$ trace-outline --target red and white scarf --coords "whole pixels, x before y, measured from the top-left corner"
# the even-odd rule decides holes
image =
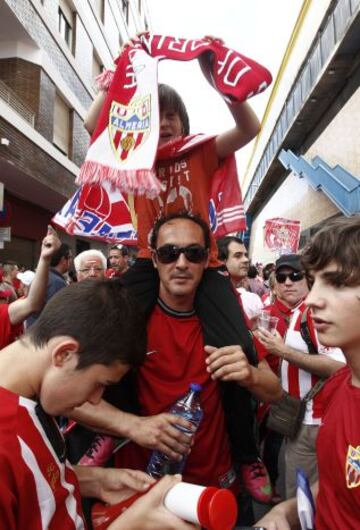
[[[139,41],[132,47],[127,47],[116,61],[117,67],[96,127],[91,139],[91,144],[77,180],[78,184],[100,183],[106,181],[121,191],[141,194],[145,193],[150,197],[156,196],[160,190],[160,185],[153,169],[156,157],[159,137],[159,114],[157,68],[159,60],[166,59],[186,61],[194,59],[205,53],[210,53],[208,78],[213,86],[228,103],[245,101],[254,95],[263,91],[270,83],[272,79],[268,70],[254,61],[224,46],[218,41],[210,42],[206,39],[180,39],[168,36],[152,35],[147,33],[140,36]]]
[[[113,244],[118,243],[129,245],[137,245],[137,238],[135,212],[130,208],[128,198],[118,190],[114,188],[106,180],[100,184],[82,185],[74,195],[53,218],[53,223],[63,229],[69,234],[105,241]],[[213,175],[209,201],[209,226],[217,239],[229,233],[246,230],[246,223],[240,188],[237,175],[235,157],[232,155],[225,158]],[[167,159],[176,158],[185,154],[197,146],[212,139],[213,137],[199,134],[181,138],[160,147],[157,154],[158,159]]]

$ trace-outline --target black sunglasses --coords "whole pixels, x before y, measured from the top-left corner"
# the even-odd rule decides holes
[[[37,416],[45,432],[47,437],[59,460],[63,463],[66,459],[66,447],[64,438],[61,433],[58,427],[54,418],[50,416],[45,412],[40,404],[36,404],[35,411]]]
[[[289,278],[292,282],[296,282],[300,281],[305,277],[304,273],[300,271],[298,272],[292,271],[294,272],[289,273],[279,272],[275,274],[276,280],[279,283],[285,283],[286,279]]]
[[[194,263],[200,263],[205,260],[208,254],[208,250],[200,245],[196,244],[190,245],[186,247],[179,247],[175,245],[166,244],[154,251],[160,263],[167,264],[177,261],[181,253],[183,253],[188,261]]]

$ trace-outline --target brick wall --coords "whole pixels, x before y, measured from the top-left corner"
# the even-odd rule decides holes
[[[93,46],[91,41],[87,33],[85,28],[82,23],[80,18],[76,13],[75,17],[76,23],[75,50],[75,54],[76,60],[83,75],[87,78],[90,83],[92,82],[92,70],[93,50]]]
[[[40,66],[18,58],[0,59],[0,79],[6,83],[16,94],[19,98],[32,112],[37,113],[39,104]]]
[[[23,103],[36,114],[35,125],[36,130],[52,143],[53,139],[54,121],[54,104],[56,93],[56,87],[47,74],[40,68],[32,63],[16,58],[0,60],[0,79],[4,81],[15,93]],[[89,136],[83,125],[82,119],[74,110],[73,117],[73,124],[71,148],[69,158],[76,164],[80,166],[84,160],[89,143]]]
[[[39,181],[66,198],[70,197],[75,191],[76,187],[74,184],[74,175],[68,171],[60,164],[49,156],[41,149],[4,120],[0,117],[0,136],[4,136],[10,140],[10,144],[6,151],[0,154],[4,158],[9,161],[21,170],[21,171]],[[36,202],[35,196],[33,201]]]
[[[73,112],[73,119],[72,142],[72,154],[71,158],[74,163],[79,166],[83,163],[89,144],[90,137],[84,127],[83,122],[79,115],[75,112]]]
[[[54,84],[43,70],[40,71],[40,86],[39,103],[38,112],[35,125],[36,130],[45,137],[48,141],[53,142],[54,118],[54,104],[56,92],[56,89]]]
[[[4,0],[35,43],[41,49],[46,53],[65,81],[81,102],[86,109],[90,106],[92,99],[86,88],[78,76],[76,71],[70,63],[52,35],[47,28],[29,0]],[[51,9],[53,23],[53,27],[57,29],[57,10],[55,7],[54,0],[47,0],[45,4],[51,1],[51,5],[46,9]],[[81,41],[79,44],[81,48]]]

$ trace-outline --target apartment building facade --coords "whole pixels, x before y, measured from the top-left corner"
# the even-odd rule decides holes
[[[289,43],[278,75],[274,83],[262,124],[262,129],[256,141],[242,186],[249,227],[250,255],[254,261],[271,262],[277,257],[264,246],[264,226],[267,219],[280,217],[301,222],[301,233],[300,246],[304,245],[311,235],[330,218],[340,215],[349,216],[360,213],[360,141],[359,137],[360,111],[360,0],[305,0]]]
[[[3,203],[0,214],[0,226],[11,226],[11,239],[0,251],[0,262],[10,258],[31,268],[37,260],[39,242],[46,232],[47,225],[55,212],[59,210],[76,189],[74,181],[87,149],[90,138],[83,126],[85,114],[96,94],[94,79],[105,68],[111,66],[123,43],[138,32],[150,29],[149,17],[146,0],[0,0],[0,181],[3,185]],[[101,244],[80,238],[72,238],[61,232],[61,239],[70,243],[75,253],[90,247],[101,248]]]

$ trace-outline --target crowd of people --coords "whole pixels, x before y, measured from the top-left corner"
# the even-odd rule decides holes
[[[166,492],[182,478],[165,476],[157,483],[145,472],[153,449],[164,453],[171,462],[187,457],[182,479],[191,483],[230,489],[238,500],[238,525],[254,526],[253,500],[274,507],[256,524],[270,530],[300,529],[296,505],[296,468],[304,469],[316,498],[316,530],[354,530],[359,527],[360,501],[360,340],[358,320],[360,304],[360,219],[337,218],[319,231],[300,254],[285,254],[267,265],[251,264],[243,240],[231,234],[215,241],[208,222],[209,181],[222,160],[250,141],[260,129],[258,120],[247,103],[232,103],[230,109],[235,121],[234,128],[176,157],[177,175],[174,179],[174,158],[158,158],[157,171],[162,184],[160,198],[138,197],[134,204],[138,214],[138,255],[134,261],[134,250],[119,243],[110,247],[107,254],[92,248],[73,256],[72,249],[49,226],[35,270],[20,270],[16,264],[3,264],[0,288],[0,397],[0,467],[1,471],[0,528],[10,530],[46,528],[67,529],[91,527],[91,505],[94,498],[112,505],[136,493],[144,493],[109,526],[109,530],[189,530],[196,527],[167,510],[162,503]],[[160,86],[160,147],[189,134],[189,120],[182,99],[171,87]],[[204,416],[197,433],[191,436],[192,423],[167,411],[193,382],[201,385],[201,403]],[[292,435],[285,434],[269,421],[277,405],[290,399],[304,404],[304,413]],[[87,126],[92,130],[106,95],[101,93],[88,115]],[[260,319],[276,318],[276,331],[271,331],[260,324]],[[188,191],[172,201],[174,188]],[[285,465],[280,465],[280,447],[284,447]],[[279,490],[279,475],[285,482],[285,491]]]

